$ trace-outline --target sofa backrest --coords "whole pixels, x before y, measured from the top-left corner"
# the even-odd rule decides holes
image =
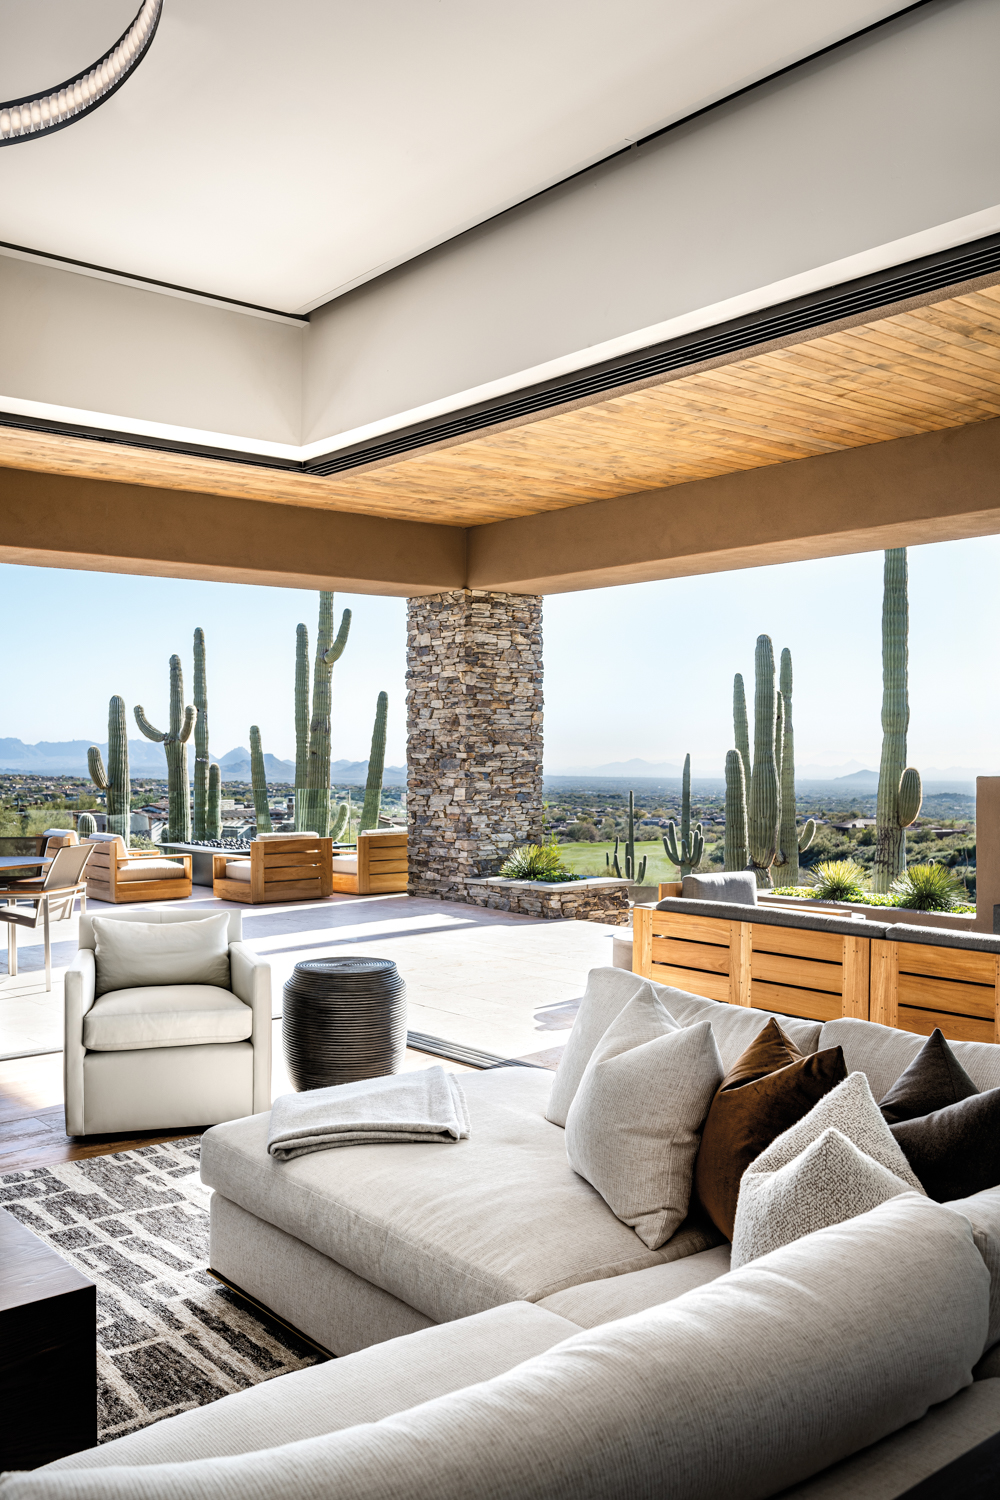
[[[757,906],[757,886],[755,877],[752,873],[744,871],[686,875],[682,880],[681,899],[687,899]]]
[[[342,1500],[461,1500],[487,1490],[491,1500],[605,1500],[611,1495],[703,1500],[705,1496],[774,1495],[907,1425],[969,1384],[987,1334],[989,1276],[962,1215],[908,1192],[857,1218],[813,1234],[653,1309],[578,1334],[509,1371],[390,1417],[270,1450],[168,1466],[42,1470],[6,1477],[3,1500],[135,1500],[140,1494],[218,1500],[252,1493],[256,1500],[281,1500],[300,1494],[335,1496]]]
[[[724,1068],[728,1071],[772,1017],[802,1053],[809,1055],[819,1050],[822,1028],[821,1022],[753,1008],[728,1004],[648,981],[660,996],[670,1013],[684,1026],[706,1019],[711,1021]]]
[[[681,897],[668,897],[655,904],[657,911],[671,911],[694,916],[702,916],[758,924],[807,929],[845,935],[856,935],[868,938],[884,938],[886,931],[885,925],[858,918],[854,919],[834,914],[758,905],[749,912],[746,905],[720,901],[692,900]]]
[[[102,920],[141,922],[156,924],[203,920],[207,917],[217,915],[219,908],[209,909],[197,907],[142,909],[81,914],[79,921],[78,948],[96,951],[96,941],[92,924],[94,916],[100,916]],[[227,912],[229,919],[229,943],[240,942],[242,938],[242,911],[238,909]]]
[[[857,1019],[842,1017],[825,1023],[821,1029],[819,1048],[842,1046],[848,1072],[863,1071],[868,1078],[875,1100],[879,1102],[926,1044],[927,1036]],[[990,1043],[949,1040],[948,1044],[979,1090],[1000,1087],[1000,1046]]]

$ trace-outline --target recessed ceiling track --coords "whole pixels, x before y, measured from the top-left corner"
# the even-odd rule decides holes
[[[0,147],[37,138],[68,126],[102,104],[125,82],[148,51],[159,22],[163,0],[145,0],[138,13],[121,37],[97,62],[71,79],[43,93],[0,103]]]
[[[622,390],[719,357],[898,304],[946,288],[952,288],[1000,273],[1000,238],[998,234],[745,316],[707,331],[691,334],[531,387],[401,431],[303,462],[239,450],[0,412],[0,427],[32,430],[137,448],[165,451],[322,477],[331,476],[567,405],[604,393]]]

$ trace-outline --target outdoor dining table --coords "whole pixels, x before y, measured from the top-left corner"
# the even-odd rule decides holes
[[[51,863],[51,856],[0,856],[0,880],[5,870],[33,867],[40,869]]]

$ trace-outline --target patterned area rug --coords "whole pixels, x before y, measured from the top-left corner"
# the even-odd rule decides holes
[[[0,1176],[0,1204],[97,1284],[98,1396],[99,1443],[290,1371],[320,1362],[323,1356],[277,1323],[257,1313],[208,1275],[208,1192],[198,1177],[199,1140],[191,1139]]]

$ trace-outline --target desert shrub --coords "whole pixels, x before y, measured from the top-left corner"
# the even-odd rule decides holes
[[[892,890],[897,907],[926,911],[950,911],[967,896],[962,883],[954,873],[943,865],[930,863],[910,866],[902,877],[893,884]]]
[[[864,885],[865,871],[857,861],[849,859],[824,862],[815,869],[816,880],[813,890],[814,896],[819,899],[841,901],[859,901],[865,899],[867,893]]]
[[[531,844],[514,849],[501,867],[499,873],[501,877],[522,880],[560,881],[578,878],[564,868],[558,848],[554,843],[543,845]]]

